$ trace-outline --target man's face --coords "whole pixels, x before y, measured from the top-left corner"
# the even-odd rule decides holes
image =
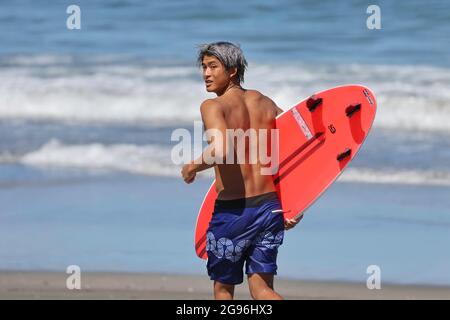
[[[203,78],[205,82],[207,92],[213,92],[217,93],[223,91],[228,85],[231,80],[230,75],[222,63],[214,56],[205,55],[202,62]]]

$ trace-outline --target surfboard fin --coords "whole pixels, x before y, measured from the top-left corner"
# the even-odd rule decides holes
[[[346,110],[346,114],[349,118],[353,116],[353,114],[361,110],[361,104],[359,103],[357,104],[353,104],[347,107]]]
[[[314,95],[312,95],[307,101],[307,107],[310,112],[313,112],[316,108],[322,104],[322,98],[318,97],[317,97]]]
[[[347,148],[344,152],[340,153],[337,157],[337,160],[340,161],[344,160],[346,158],[351,155],[351,149]]]

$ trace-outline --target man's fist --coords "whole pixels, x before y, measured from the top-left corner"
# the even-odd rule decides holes
[[[181,171],[181,174],[184,181],[189,184],[193,182],[195,178],[196,174],[197,173],[193,170],[192,163],[191,163],[184,165]]]
[[[286,230],[288,230],[293,228],[302,220],[303,216],[303,213],[301,216],[295,219],[285,219],[284,223],[285,229]]]

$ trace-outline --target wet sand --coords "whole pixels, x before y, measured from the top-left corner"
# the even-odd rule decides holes
[[[117,273],[97,272],[81,273],[81,290],[69,290],[66,286],[66,281],[69,275],[64,273],[48,272],[0,272],[0,299],[140,299],[197,300],[212,299],[212,282],[205,276],[147,273]],[[276,278],[275,283],[275,289],[286,299],[450,299],[450,287],[395,285],[382,285],[381,290],[368,290],[365,283],[314,282]],[[236,288],[235,299],[251,299],[246,282]]]

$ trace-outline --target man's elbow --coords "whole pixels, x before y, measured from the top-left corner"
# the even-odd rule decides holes
[[[214,157],[216,164],[225,164],[227,159],[233,159],[233,149],[230,144],[226,144],[226,145],[221,147],[215,148],[214,153]]]
[[[220,149],[215,150],[214,154],[215,164],[225,164],[226,162],[227,155],[228,153],[226,149],[224,149],[220,148]]]

